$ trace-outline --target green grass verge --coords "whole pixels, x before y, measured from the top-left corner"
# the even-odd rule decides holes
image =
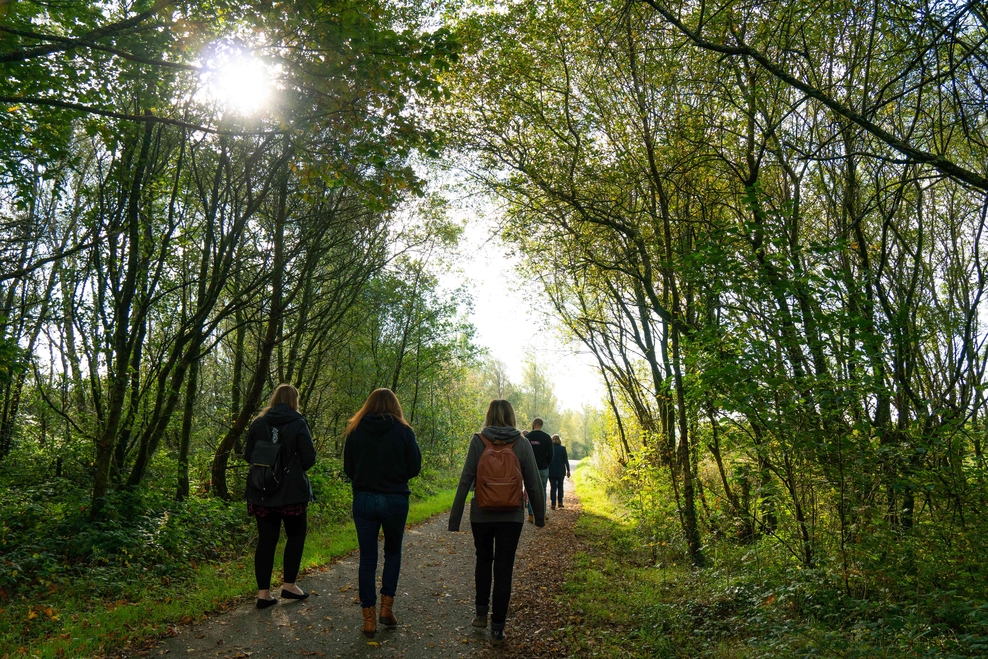
[[[192,579],[168,586],[153,582],[143,589],[137,601],[108,602],[100,609],[92,608],[92,599],[68,596],[51,606],[4,611],[0,608],[0,637],[1,659],[25,656],[42,659],[62,657],[95,657],[166,634],[170,625],[200,619],[209,614],[254,597],[255,587],[251,557],[225,563],[198,566]],[[309,532],[302,564],[304,569],[321,566],[358,548],[356,535],[351,521],[340,526]],[[422,500],[411,503],[407,524],[416,524],[450,508],[456,489],[444,489]],[[21,631],[27,621],[47,623],[51,632],[42,643],[35,641],[25,647]],[[274,575],[281,572],[280,550],[277,555]]]
[[[691,610],[695,584],[688,566],[677,564],[660,567],[649,566],[650,558],[634,535],[635,522],[618,499],[612,497],[584,460],[574,472],[573,481],[583,509],[575,531],[585,545],[585,550],[577,553],[565,589],[569,607],[572,613],[567,635],[569,648],[577,655],[625,659],[635,657],[663,658],[708,657],[731,659],[751,656],[741,640],[729,638],[714,640],[708,635],[694,635],[696,617],[707,612]]]

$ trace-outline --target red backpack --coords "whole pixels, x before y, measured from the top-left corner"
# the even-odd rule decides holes
[[[522,494],[523,480],[520,463],[513,449],[514,440],[510,443],[499,440],[492,442],[482,435],[478,435],[484,443],[485,448],[478,462],[476,477],[475,496],[480,509],[493,512],[506,512],[519,509],[523,504]]]

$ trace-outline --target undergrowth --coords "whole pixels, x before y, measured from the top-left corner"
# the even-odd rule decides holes
[[[257,530],[242,500],[230,502],[195,496],[179,503],[170,491],[152,488],[113,492],[108,496],[98,521],[89,521],[89,490],[68,479],[38,484],[8,483],[0,489],[0,657],[94,657],[168,633],[169,624],[190,621],[254,594],[252,559]],[[321,565],[356,548],[356,538],[350,519],[351,487],[339,478],[340,467],[332,460],[320,460],[310,473],[317,501],[310,505],[303,568]],[[451,503],[453,478],[445,472],[426,472],[412,483],[410,524],[447,509]],[[276,557],[275,576],[280,575],[280,550]]]
[[[963,574],[952,584],[926,583],[907,598],[900,589],[874,587],[866,597],[847,589],[835,566],[824,564],[814,569],[802,569],[796,560],[769,541],[758,541],[740,546],[723,538],[705,548],[710,565],[702,570],[690,567],[681,544],[661,539],[674,532],[674,525],[644,524],[633,508],[641,493],[600,474],[584,461],[573,477],[584,510],[576,529],[586,548],[578,556],[566,587],[571,606],[581,618],[569,641],[580,656],[621,657],[709,657],[714,659],[816,657],[915,659],[988,657],[988,602],[976,596],[978,584],[962,583]]]

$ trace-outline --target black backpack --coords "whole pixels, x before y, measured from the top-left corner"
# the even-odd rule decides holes
[[[270,439],[259,439],[255,444],[251,456],[251,465],[248,473],[247,482],[248,486],[266,495],[272,495],[277,491],[284,479],[283,461],[281,448],[282,444],[279,440],[279,432],[277,427],[270,427]]]

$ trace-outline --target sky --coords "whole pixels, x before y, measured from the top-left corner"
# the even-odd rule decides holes
[[[460,218],[467,224],[459,247],[458,264],[441,278],[442,285],[453,288],[465,282],[474,302],[473,324],[476,328],[475,343],[488,349],[491,356],[505,362],[511,382],[521,383],[523,361],[527,353],[533,353],[540,362],[549,366],[555,394],[561,409],[577,410],[586,404],[602,408],[605,392],[594,358],[581,344],[569,342],[562,335],[561,324],[553,315],[550,304],[540,296],[540,286],[535,282],[528,281],[518,273],[519,259],[509,256],[509,249],[492,235],[494,222],[490,218],[468,209],[460,209]],[[537,261],[526,260],[525,267],[537,267]]]

